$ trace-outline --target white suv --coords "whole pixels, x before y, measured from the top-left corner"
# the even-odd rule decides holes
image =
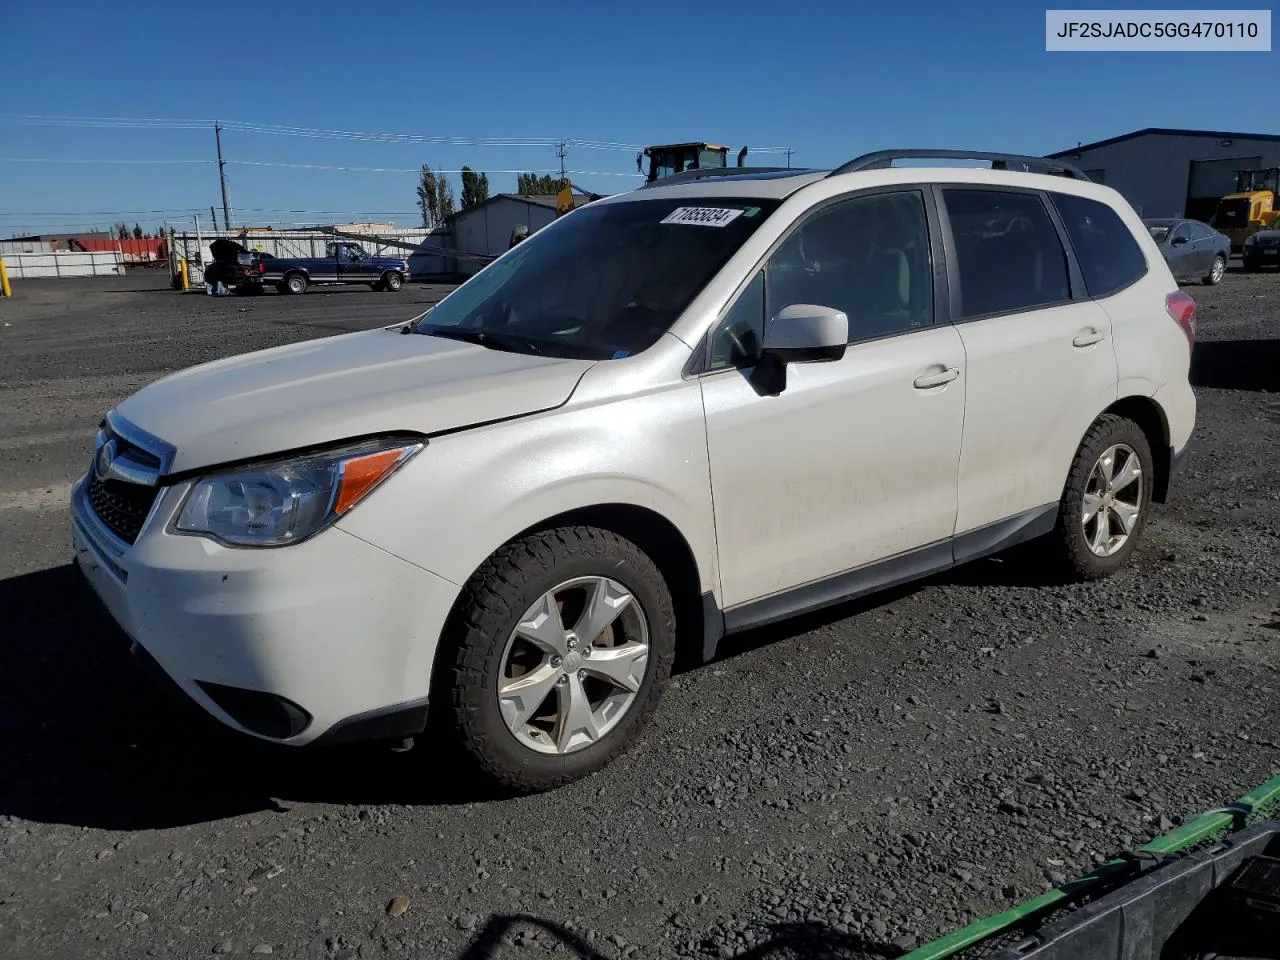
[[[1111,574],[1132,554],[1153,500],[1163,500],[1193,430],[1196,403],[1187,381],[1195,304],[1176,284],[1142,221],[1118,193],[1057,162],[980,154],[993,168],[892,166],[915,151],[868,155],[833,171],[698,170],[585,206],[529,237],[410,324],[269,349],[192,368],[148,385],[105,416],[91,469],[72,491],[74,551],[90,582],[141,657],[227,726],[286,744],[410,736],[438,723],[483,772],[514,789],[542,790],[598,770],[634,739],[657,704],[677,653],[709,659],[725,636],[1039,538],[1069,576]]]

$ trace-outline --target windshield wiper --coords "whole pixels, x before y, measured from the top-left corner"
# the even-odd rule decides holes
[[[524,353],[542,353],[541,349],[536,342],[519,336],[476,330],[470,330],[447,327],[438,327],[420,331],[425,334],[479,345],[491,349],[509,352]]]

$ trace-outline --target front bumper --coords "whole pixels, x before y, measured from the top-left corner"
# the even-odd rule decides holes
[[[185,493],[185,484],[164,489],[133,546],[118,540],[98,521],[83,494],[83,479],[71,492],[72,535],[77,564],[106,609],[135,644],[135,652],[158,667],[185,695],[229,727],[265,739],[292,744],[326,740],[399,735],[421,727],[436,644],[460,588],[335,527],[298,545],[272,549],[233,549],[200,537],[169,534],[165,528]]]

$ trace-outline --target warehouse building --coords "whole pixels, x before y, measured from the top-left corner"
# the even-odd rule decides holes
[[[556,217],[556,196],[550,195],[498,194],[468,209],[454,214],[449,220],[454,248],[462,252],[487,257],[497,257],[508,249],[513,231],[520,225],[526,225],[530,234],[551,223]],[[459,259],[459,272],[474,273],[483,265],[483,261]],[[574,195],[575,207],[587,202],[587,197]]]
[[[1208,221],[1221,197],[1235,190],[1235,173],[1239,170],[1280,166],[1280,135],[1154,128],[1148,128],[1052,154],[1049,158],[1066,160],[1083,169],[1090,178],[1113,187],[1123,194],[1143,217],[1187,217]]]

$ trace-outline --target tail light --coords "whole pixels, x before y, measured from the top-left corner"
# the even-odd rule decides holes
[[[259,274],[265,274],[265,262],[260,259],[257,263],[257,269]]]
[[[1181,289],[1168,295],[1166,299],[1166,308],[1169,315],[1178,325],[1182,330],[1187,338],[1189,345],[1194,346],[1196,335],[1195,319],[1196,311],[1196,304],[1193,298]]]

